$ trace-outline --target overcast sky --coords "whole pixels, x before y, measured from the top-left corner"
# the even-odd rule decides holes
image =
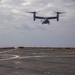
[[[49,46],[60,47],[58,46],[63,47],[75,47],[75,0],[0,0],[0,47],[13,46],[17,47],[18,46]],[[52,11],[58,11],[67,12],[61,15],[60,16],[60,21],[58,22],[55,20],[50,20],[50,25],[44,24],[46,25],[42,25],[41,22],[41,20],[36,20],[34,23],[33,19],[33,15],[25,12],[29,11],[41,11],[36,15],[43,16],[56,16],[56,14]]]

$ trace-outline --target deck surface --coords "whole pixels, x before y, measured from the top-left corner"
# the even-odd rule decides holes
[[[75,75],[75,50],[65,49],[23,49],[17,48],[15,49],[5,49],[1,50],[0,48],[0,75]]]

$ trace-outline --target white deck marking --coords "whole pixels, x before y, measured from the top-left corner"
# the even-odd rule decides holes
[[[23,56],[23,57],[18,55],[6,54],[2,54],[2,59],[0,56],[0,61],[3,60],[7,60],[18,59],[22,59],[26,58],[24,59],[29,58],[43,58],[47,57],[52,58],[64,58],[75,57],[75,55],[62,55],[50,56],[46,55],[38,56]]]
[[[45,57],[47,56],[25,56],[23,57],[18,57],[19,59],[26,58],[36,58]]]
[[[18,58],[20,56],[16,55],[6,54],[2,54],[2,58],[0,58],[0,62],[2,60],[9,60]]]

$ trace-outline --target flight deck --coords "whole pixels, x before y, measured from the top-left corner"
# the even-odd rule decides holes
[[[48,48],[43,47],[45,48],[41,47],[20,47],[16,48],[10,49],[5,48],[7,49],[2,49],[1,47],[0,52],[0,75],[75,75],[75,48],[52,48],[48,47]]]

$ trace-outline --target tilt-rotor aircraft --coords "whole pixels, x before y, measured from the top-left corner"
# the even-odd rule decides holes
[[[32,13],[33,15],[33,20],[35,21],[37,19],[43,19],[42,24],[50,24],[50,21],[48,20],[53,19],[57,19],[55,20],[59,21],[59,14],[63,14],[65,12],[57,12],[53,11],[56,13],[56,16],[50,17],[43,17],[35,15],[38,13],[34,11],[35,12],[29,12],[27,13]]]

